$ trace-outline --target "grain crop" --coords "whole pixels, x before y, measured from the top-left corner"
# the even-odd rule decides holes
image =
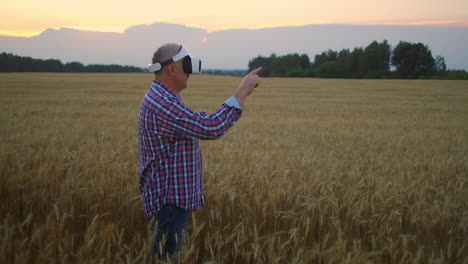
[[[191,213],[184,246],[180,255],[180,263],[468,263],[468,81],[294,79],[266,78],[246,103],[242,118],[222,139],[201,142],[207,204],[201,209]],[[0,75],[0,263],[143,263],[148,247],[148,222],[144,217],[138,186],[137,116],[142,97],[150,85],[151,76],[147,74],[88,74],[13,73]],[[240,77],[190,76],[188,89],[181,93],[186,104],[197,111],[213,112],[239,86]]]

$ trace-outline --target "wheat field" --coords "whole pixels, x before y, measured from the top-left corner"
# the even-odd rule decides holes
[[[468,263],[468,81],[290,79],[267,78],[247,101],[242,118],[222,139],[201,142],[207,204],[201,209],[191,213],[184,246],[180,255],[180,263]],[[0,263],[143,263],[148,247],[148,222],[144,216],[139,194],[138,180],[137,117],[142,97],[150,85],[151,74],[85,74],[19,73],[0,75]],[[183,101],[195,110],[212,112],[238,88],[240,77],[190,76],[188,89],[182,92]]]

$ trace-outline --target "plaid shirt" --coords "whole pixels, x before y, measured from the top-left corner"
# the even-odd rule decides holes
[[[198,139],[217,139],[226,133],[236,122],[240,117],[243,111],[224,103],[219,109],[209,116],[204,112],[195,112],[184,105],[180,96],[169,89],[162,83],[154,80],[152,85],[142,101],[138,124],[139,158],[140,189],[146,217],[150,218],[155,215],[164,204],[174,204],[187,210],[194,210],[200,208],[204,203],[204,191],[202,175],[202,162]]]

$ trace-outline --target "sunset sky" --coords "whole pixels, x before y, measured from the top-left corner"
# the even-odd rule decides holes
[[[143,0],[128,1],[90,0],[71,1],[65,0],[8,0],[2,4],[0,11],[1,22],[0,27],[0,35],[21,36],[31,36],[36,35],[48,28],[66,27],[87,30],[121,32],[126,28],[133,25],[161,22],[174,23],[203,28],[212,31],[235,28],[256,28],[313,24],[394,24],[398,25],[415,24],[429,24],[462,25],[468,28],[468,0],[462,0],[354,0],[291,0],[287,1],[263,0],[241,0],[231,1],[209,0],[190,1],[186,0],[173,1]]]

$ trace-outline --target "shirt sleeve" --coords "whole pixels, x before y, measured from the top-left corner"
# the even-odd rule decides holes
[[[238,109],[242,109],[236,98],[237,97],[231,96],[230,98],[225,101],[225,103],[227,106],[234,107]]]
[[[189,108],[180,100],[175,99],[170,101],[166,101],[158,110],[157,116],[159,131],[162,135],[173,137],[180,137],[204,139],[216,139],[222,136],[235,124],[242,114],[242,110],[236,107],[230,107],[226,102],[217,110],[213,114],[209,115],[205,112],[195,112]]]

